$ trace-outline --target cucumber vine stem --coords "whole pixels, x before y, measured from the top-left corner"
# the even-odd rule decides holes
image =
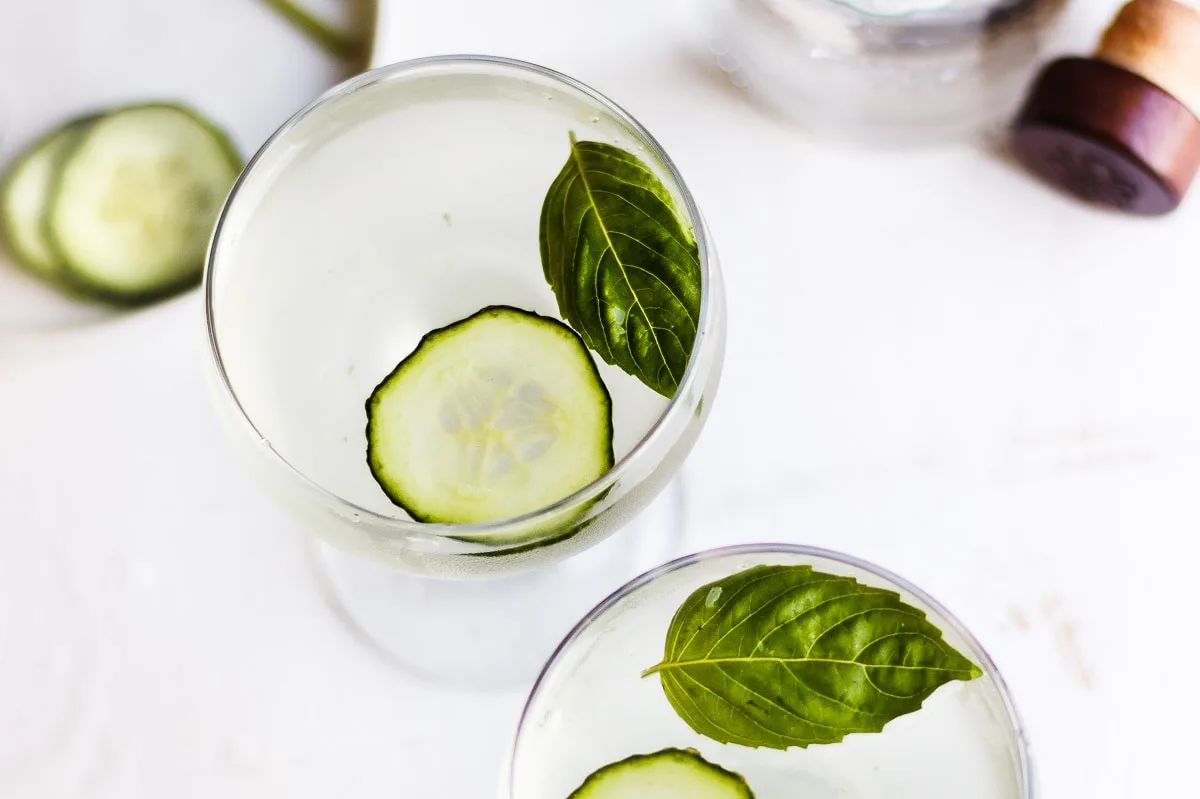
[[[292,0],[262,0],[265,4],[273,9],[329,54],[339,58],[351,58],[361,51],[362,43],[356,35],[328,23]]]

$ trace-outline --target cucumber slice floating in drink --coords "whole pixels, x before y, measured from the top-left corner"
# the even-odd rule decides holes
[[[120,304],[138,304],[179,292],[200,282],[206,247],[219,211],[241,168],[241,159],[225,134],[192,109],[173,103],[150,103],[114,109],[94,120],[71,144],[53,178],[46,203],[44,223],[48,244],[70,281],[91,296]]]
[[[503,520],[544,508],[574,493],[607,472],[613,464],[611,399],[594,362],[579,335],[557,320],[508,306],[489,306],[465,319],[426,334],[414,350],[377,387],[367,401],[367,459],[374,478],[391,501],[418,521],[461,524]]]
[[[754,795],[745,780],[738,774],[722,768],[706,760],[693,749],[666,749],[652,754],[636,755],[604,767],[591,774],[580,787],[573,792],[568,799],[690,799],[754,799]]]

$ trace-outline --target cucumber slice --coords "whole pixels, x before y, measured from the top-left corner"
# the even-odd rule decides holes
[[[63,157],[94,120],[93,115],[73,120],[56,128],[34,142],[18,157],[9,170],[0,189],[0,226],[9,249],[17,263],[36,276],[55,281],[61,277],[62,264],[47,240],[44,229],[45,211],[53,182]]]
[[[390,500],[418,521],[462,524],[507,519],[551,505],[603,475],[613,464],[611,399],[583,340],[570,328],[554,319],[507,306],[489,306],[465,319],[426,334],[415,349],[376,388],[367,401],[367,459],[373,476]]]
[[[69,277],[95,297],[121,304],[138,304],[182,291],[200,282],[206,248],[214,223],[241,167],[241,160],[226,135],[196,112],[178,104],[152,103],[115,109],[97,120],[83,133],[63,161],[46,210],[48,241]]]
[[[652,754],[636,755],[604,767],[591,774],[567,799],[754,799],[754,795],[743,777],[705,760],[696,750],[665,749]]]

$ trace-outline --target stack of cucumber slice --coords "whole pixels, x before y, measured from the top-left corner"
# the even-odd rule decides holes
[[[200,283],[207,243],[216,219],[243,163],[227,135],[195,110],[175,103],[145,103],[75,118],[36,140],[10,167],[0,188],[0,228],[11,254],[26,270],[69,293],[119,305],[139,305],[175,294]]]

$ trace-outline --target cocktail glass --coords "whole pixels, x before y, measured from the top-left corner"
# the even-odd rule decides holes
[[[931,597],[898,576],[853,557],[819,549],[782,544],[733,546],[684,557],[643,574],[602,602],[575,627],[543,670],[526,704],[500,784],[500,799],[560,799],[571,795],[593,771],[630,757],[670,749],[696,749],[705,760],[742,775],[758,799],[928,799],[932,797],[971,797],[975,799],[1029,799],[1033,796],[1031,768],[1022,726],[1006,686],[991,659],[963,625]],[[902,601],[924,612],[949,644],[981,668],[980,678],[943,684],[916,711],[889,721],[881,732],[848,734],[841,742],[780,750],[719,743],[695,732],[669,704],[658,677],[641,673],[661,661],[671,618],[693,591],[730,575],[760,565],[808,565],[818,572],[852,577],[865,584],[898,592]]]
[[[336,605],[357,631],[404,667],[430,679],[472,687],[498,687],[531,680],[557,641],[585,610],[629,577],[673,555],[679,528],[679,488],[665,492],[701,430],[715,394],[724,354],[725,309],[716,255],[694,200],[665,151],[627,112],[580,82],[539,66],[491,56],[447,56],[408,61],[366,72],[335,88],[289,120],[259,151],[240,178],[216,227],[206,274],[207,321],[217,407],[261,483],[316,534],[318,560]],[[538,236],[541,203],[569,152],[569,135],[617,144],[655,170],[695,233],[702,276],[701,318],[685,376],[669,401],[618,369],[595,359],[612,398],[615,465],[599,479],[544,508],[511,519],[462,525],[418,523],[389,501],[371,476],[366,459],[364,400],[425,333],[468,316],[486,305],[509,305],[558,318],[557,302],[541,271]]]

